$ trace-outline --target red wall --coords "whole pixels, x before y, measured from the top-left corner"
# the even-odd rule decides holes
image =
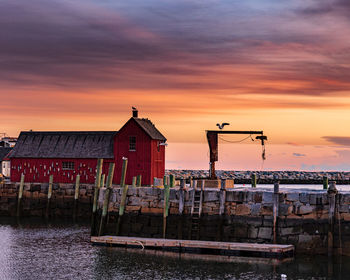
[[[163,145],[159,145],[162,142],[158,140],[152,140],[151,147],[152,159],[152,163],[151,178],[162,178],[165,174],[165,146]]]
[[[142,176],[142,185],[152,185],[151,170],[151,139],[137,123],[131,118],[124,127],[118,132],[117,136],[117,140],[116,167],[117,167],[116,174],[116,181],[119,185],[121,179],[122,159],[124,157],[128,158],[128,166],[126,176],[126,184],[132,184],[132,177],[141,174]],[[136,151],[129,151],[129,136],[136,136]]]
[[[74,183],[77,174],[80,174],[80,183],[89,183],[93,184],[95,181],[97,159],[44,159],[22,158],[11,158],[11,182],[20,182],[21,173],[25,173],[25,182],[48,182],[50,175],[54,174],[54,182],[65,183]],[[62,162],[64,161],[74,162],[75,166],[74,170],[62,170]],[[109,163],[114,160],[109,159],[104,159],[103,172],[107,177]]]
[[[116,136],[114,142],[114,153],[115,159],[104,159],[103,172],[107,178],[109,163],[115,160],[116,164],[113,184],[120,184],[122,165],[122,157],[128,158],[128,166],[126,176],[126,184],[132,184],[132,176],[142,175],[142,185],[153,185],[153,177],[161,178],[164,176],[165,168],[165,146],[161,146],[158,152],[158,140],[152,140],[134,120],[130,119],[121,129]],[[65,183],[75,183],[77,173],[81,175],[80,183],[89,183],[93,184],[95,181],[97,159],[47,159],[25,158],[11,158],[11,182],[19,182],[22,171],[25,175],[25,182],[49,182],[49,175],[54,174],[54,182]],[[69,161],[75,163],[75,170],[62,170],[62,161]],[[129,151],[129,136],[136,136],[136,151]]]

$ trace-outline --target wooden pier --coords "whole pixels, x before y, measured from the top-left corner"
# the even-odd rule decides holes
[[[97,236],[99,237],[92,236],[91,241],[93,244],[100,245],[133,247],[138,247],[141,249],[158,249],[183,252],[190,252],[223,255],[253,256],[270,257],[289,257],[294,255],[294,245],[288,245],[267,244],[247,243],[221,242],[209,241],[187,240],[164,239],[132,237],[120,236]]]

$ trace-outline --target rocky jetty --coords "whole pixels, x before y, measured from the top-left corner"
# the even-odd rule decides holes
[[[350,180],[350,172],[342,172],[330,171],[318,172],[296,171],[234,171],[218,170],[216,173],[218,177],[224,179],[234,179],[236,183],[249,183],[251,179],[252,174],[255,173],[257,177],[257,182],[261,184],[270,184],[279,181],[283,184],[317,184],[322,183],[323,177],[327,177],[330,180],[335,180],[339,184],[349,184]],[[166,170],[166,175],[172,174],[178,179],[182,178],[186,178],[186,179],[191,177],[195,179],[208,178],[209,174],[208,170]]]

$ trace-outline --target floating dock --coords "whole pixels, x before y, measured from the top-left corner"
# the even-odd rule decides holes
[[[187,240],[164,239],[132,237],[120,236],[100,236],[96,237],[92,236],[91,239],[91,243],[98,245],[120,246],[131,247],[138,247],[142,249],[157,249],[190,253],[188,252],[222,255],[247,256],[274,257],[289,257],[294,255],[294,245],[288,245],[268,244],[246,243],[222,242],[209,241]]]

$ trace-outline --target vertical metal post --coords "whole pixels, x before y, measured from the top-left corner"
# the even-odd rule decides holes
[[[137,182],[136,184],[137,180],[137,177],[135,176],[133,176],[132,181],[132,187],[136,187],[137,186]]]

